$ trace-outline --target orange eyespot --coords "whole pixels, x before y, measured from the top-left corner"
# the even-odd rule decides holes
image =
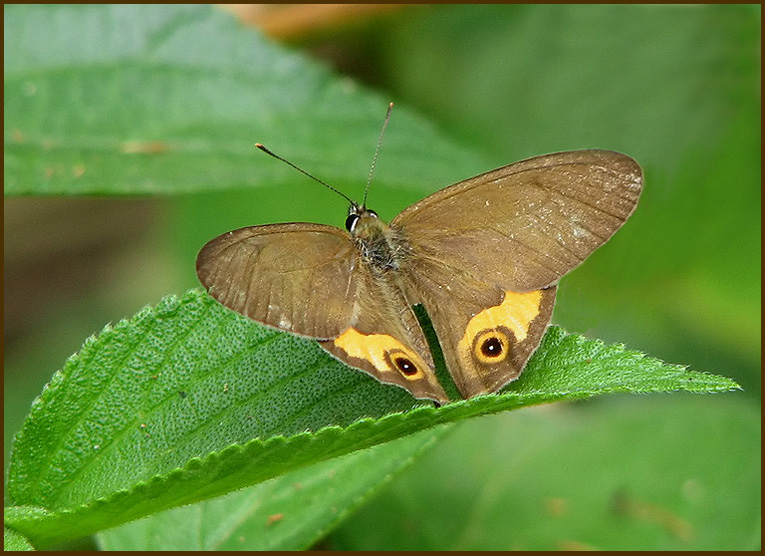
[[[509,350],[509,340],[507,334],[498,329],[491,329],[480,332],[475,338],[473,352],[476,359],[481,363],[490,364],[501,362],[507,357]]]

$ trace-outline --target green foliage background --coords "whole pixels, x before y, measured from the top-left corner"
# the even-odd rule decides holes
[[[228,15],[208,7],[5,7],[5,108],[6,278],[24,251],[42,251],[40,272],[84,278],[65,295],[51,297],[32,289],[37,280],[25,276],[5,298],[20,305],[21,325],[6,321],[5,450],[42,386],[89,334],[165,296],[194,286],[193,260],[199,247],[214,235],[244,225],[294,220],[343,224],[345,203],[251,148],[257,140],[348,193],[359,197],[387,101],[396,101],[369,202],[386,219],[439,187],[521,158],[561,150],[597,147],[623,151],[642,163],[647,183],[639,210],[617,237],[562,282],[554,321],[569,330],[641,350],[664,360],[733,377],[745,391],[716,396],[611,397],[586,403],[560,404],[465,421],[448,433],[439,428],[378,447],[390,455],[361,452],[305,469],[282,480],[316,489],[312,497],[279,505],[279,478],[218,499],[161,514],[97,536],[104,548],[300,548],[320,539],[329,548],[563,548],[726,549],[757,548],[760,543],[760,11],[752,6],[453,6],[407,8],[355,26],[303,38],[288,50],[270,45]],[[68,200],[78,215],[59,229],[46,219],[46,201],[19,195],[131,195],[104,205],[87,199]],[[69,266],[50,266],[62,247],[39,239],[80,238],[103,218],[111,231],[95,251],[66,253]],[[355,486],[322,507],[335,476]],[[338,71],[304,59],[313,52],[333,52]],[[349,478],[360,469],[373,469],[374,481]],[[109,226],[115,204],[130,211]],[[163,201],[136,201],[135,196],[163,196]],[[195,538],[185,533],[189,523],[197,524]]]

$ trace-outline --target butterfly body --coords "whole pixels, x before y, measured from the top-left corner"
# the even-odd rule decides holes
[[[364,206],[351,205],[345,230],[317,224],[299,223],[247,227],[217,237],[202,248],[197,260],[197,274],[212,296],[228,307],[270,326],[319,340],[321,346],[337,358],[388,383],[404,387],[416,397],[448,402],[448,398],[436,377],[432,355],[412,307],[421,303],[431,319],[452,378],[463,398],[493,392],[518,377],[541,339],[552,315],[557,281],[612,236],[634,210],[642,187],[641,168],[628,156],[613,152],[592,150],[552,154],[512,164],[443,189],[404,210],[388,225]]]
[[[405,239],[395,228],[391,228],[380,219],[375,212],[367,209],[352,206],[346,224],[354,244],[361,254],[363,260],[376,275],[383,275],[388,272],[400,270],[401,266],[410,255],[411,249]]]

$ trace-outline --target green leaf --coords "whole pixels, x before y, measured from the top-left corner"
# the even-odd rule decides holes
[[[169,508],[211,498],[325,460],[396,439],[441,424],[520,407],[611,392],[643,392],[681,390],[700,392],[726,391],[738,387],[732,380],[664,364],[618,345],[608,346],[551,328],[520,380],[510,385],[504,394],[479,397],[438,407],[415,400],[403,389],[383,384],[334,360],[313,342],[264,327],[224,308],[205,294],[194,289],[181,299],[170,297],[88,340],[42,392],[16,440],[10,466],[7,494],[13,505],[42,508],[42,513],[6,513],[6,523],[41,546],[87,534]]]
[[[612,397],[585,404],[563,404],[463,422],[328,537],[323,548],[335,550],[624,550],[756,550],[760,548],[761,499],[761,413],[742,395],[712,398],[684,395],[644,398]]]
[[[68,194],[173,194],[260,186],[279,187],[295,182],[295,170],[267,159],[253,147],[258,140],[340,187],[364,183],[388,100],[332,74],[326,67],[266,42],[255,29],[245,28],[230,15],[210,6],[146,5],[6,5],[4,43],[5,194]],[[389,152],[398,151],[397,177],[404,173],[412,183],[446,185],[465,175],[465,167],[483,168],[476,158],[444,138],[426,122],[403,109],[396,111],[396,124],[388,134]],[[393,181],[392,172],[380,169],[378,180]],[[332,149],[317,149],[317,144],[332,144]],[[254,160],[262,161],[254,172]]]
[[[4,551],[30,551],[35,549],[24,536],[11,529],[6,528],[4,530]]]
[[[445,425],[365,450],[310,466],[246,489],[194,505],[175,508],[99,534],[101,548],[109,550],[290,550],[307,548],[321,538],[401,470],[411,464],[420,453],[434,444],[451,426]],[[188,536],[189,525],[197,532],[192,536]]]

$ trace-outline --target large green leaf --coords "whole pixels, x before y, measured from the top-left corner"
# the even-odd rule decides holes
[[[281,550],[306,548],[317,541],[380,488],[389,482],[397,472],[411,464],[420,453],[431,446],[450,426],[445,425],[394,441],[300,469],[269,481],[211,500],[170,510],[100,533],[101,547],[107,550]],[[188,535],[189,524],[197,534]]]
[[[5,194],[173,194],[243,187],[287,185],[295,180],[295,172],[283,164],[263,164],[253,171],[257,140],[292,158],[336,185],[363,184],[388,100],[365,91],[351,81],[340,79],[317,63],[269,44],[256,31],[242,27],[233,17],[209,6],[90,5],[4,6],[4,65]],[[396,172],[405,172],[413,183],[421,181],[445,185],[464,175],[464,167],[482,168],[470,154],[447,141],[425,122],[399,109],[388,139],[402,161]],[[332,149],[317,149],[317,144],[332,144]],[[307,153],[316,153],[317,159],[306,159]],[[377,177],[385,182],[385,169]]]
[[[738,386],[728,379],[661,363],[618,345],[608,346],[551,328],[520,380],[512,384],[503,395],[489,395],[438,407],[415,400],[403,389],[383,384],[336,361],[313,342],[266,328],[226,309],[202,292],[192,291],[181,299],[171,297],[88,340],[56,375],[35,404],[15,442],[9,473],[7,496],[17,508],[6,508],[6,523],[41,546],[87,534],[175,506],[200,501],[287,473],[308,465],[397,439],[440,424],[521,407],[560,400],[579,399],[610,392],[642,392],[684,390],[698,392],[727,391]]]

